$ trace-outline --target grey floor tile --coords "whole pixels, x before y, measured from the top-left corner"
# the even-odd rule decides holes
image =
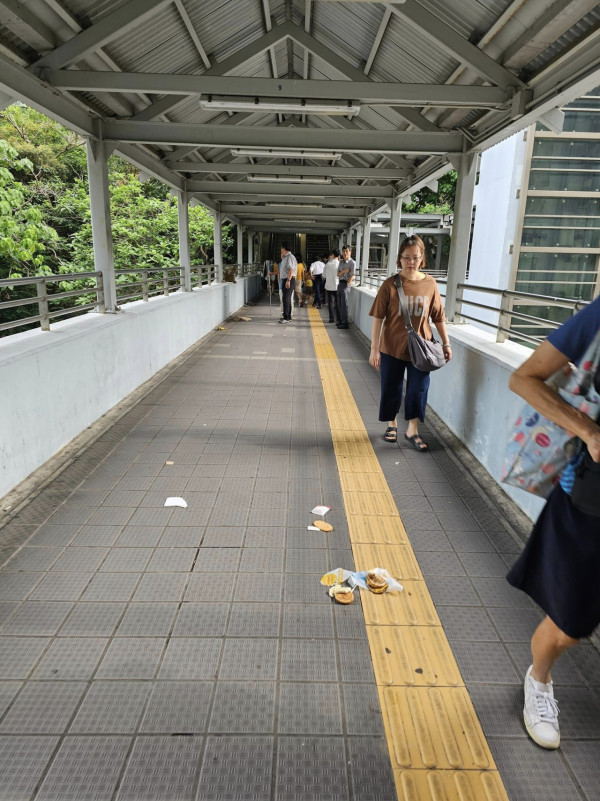
[[[465,571],[455,554],[442,551],[416,551],[415,554],[426,580],[431,576],[448,576],[457,577],[465,575]]]
[[[234,596],[234,601],[239,602],[249,601],[250,602],[279,602],[281,598],[283,579],[283,574],[268,574],[238,573]]]
[[[112,635],[125,608],[125,603],[96,603],[80,602],[74,606],[73,610],[59,632],[59,636],[63,637],[79,636],[100,637]]]
[[[491,676],[488,683],[479,684],[467,682],[467,688],[485,735],[492,738],[528,738],[523,721],[523,683],[510,685],[495,683],[497,676]]]
[[[282,637],[289,637],[327,638],[331,640],[333,636],[333,616],[331,606],[325,606],[313,604],[285,604],[283,611],[283,622]]]
[[[53,641],[31,677],[36,680],[87,680],[91,679],[107,645],[109,639],[88,637],[82,638],[72,637],[68,638],[60,638]]]
[[[136,679],[152,679],[156,674],[161,657],[165,648],[166,639],[154,637],[133,637],[129,638],[117,638],[112,641],[96,673],[96,679],[119,679],[123,680]]]
[[[325,640],[295,639],[283,639],[281,646],[281,654],[280,677],[281,681],[320,682],[338,682],[337,662],[335,652],[330,643]]]
[[[309,798],[313,801],[347,801],[349,797],[348,781],[344,743],[342,737],[279,736],[278,743],[276,770],[276,782],[275,797],[276,801],[296,801],[300,798]]]
[[[186,801],[192,799],[201,755],[203,738],[199,737],[148,737],[140,736],[136,740],[116,797],[117,801]]]
[[[23,683],[18,681],[0,681],[0,717],[2,717],[23,685]]]
[[[73,714],[87,687],[84,682],[43,681],[45,682],[30,682],[24,687],[4,718],[0,728],[0,734],[60,734],[65,731]]]
[[[229,734],[269,734],[274,732],[276,686],[274,682],[262,681],[245,681],[241,682],[225,681],[218,681],[208,730],[212,733]]]
[[[0,585],[0,601],[4,601],[23,600],[30,594],[33,589],[44,577],[45,573],[11,573],[2,571]]]
[[[115,635],[121,637],[166,637],[171,630],[177,609],[177,603],[136,603],[129,606]]]
[[[221,638],[178,638],[170,640],[159,671],[158,678],[162,680],[181,680],[185,681],[198,680],[211,680],[216,678],[222,643]]]
[[[119,548],[154,548],[158,543],[164,530],[164,526],[135,526],[129,525],[124,527],[115,544]]]
[[[65,573],[51,572],[38,584],[33,592],[30,596],[31,600],[44,601],[74,601],[78,600],[90,582],[94,575],[93,573]]]
[[[68,737],[63,741],[36,797],[36,801],[55,801],[59,799],[94,799],[94,801],[110,801],[126,758],[130,744],[130,737]]]
[[[82,597],[82,601],[89,602],[109,602],[128,601],[133,594],[140,580],[140,574],[134,573],[99,573],[94,576]]]
[[[183,734],[197,734],[202,733],[206,730],[211,702],[215,683],[210,681],[160,681],[155,683],[140,728],[140,733],[155,734],[160,733],[172,735]]]
[[[369,682],[374,684],[375,680],[372,661],[368,642],[365,637],[363,640],[355,639],[348,640],[338,639],[339,657],[342,681],[347,682]]]
[[[45,636],[52,636],[56,633],[74,605],[72,602],[54,602],[26,601],[17,610],[2,630],[2,635]]]
[[[203,547],[199,549],[193,568],[194,572],[209,573],[229,573],[233,575],[237,572],[241,552],[241,548],[205,548]]]
[[[134,602],[179,602],[182,598],[186,587],[187,575],[184,573],[159,573],[155,574],[144,574],[141,579],[133,597]]]
[[[474,642],[481,641],[498,641],[499,637],[486,612],[483,607],[447,606],[438,606],[437,611],[447,637],[451,640],[462,640]]]
[[[496,553],[484,552],[467,552],[459,554],[460,560],[467,574],[472,577],[504,577],[506,574],[506,566],[502,559]]]
[[[148,681],[99,681],[93,683],[84,699],[70,728],[70,733],[84,734],[132,734],[136,731],[152,687],[152,683]]]
[[[32,572],[48,570],[56,561],[64,549],[61,547],[29,547],[25,546],[18,551],[14,558],[7,563],[4,570],[9,571],[28,571]]]
[[[242,548],[241,561],[239,567],[240,571],[249,573],[253,572],[264,573],[282,573],[284,562],[284,548]]]
[[[500,606],[525,609],[530,608],[534,605],[527,595],[511,586],[504,578],[494,577],[489,578],[473,577],[472,582],[483,603],[488,606]]]
[[[569,801],[581,798],[578,791],[563,762],[559,752],[542,750],[527,738],[523,740],[490,740],[490,746],[509,798],[519,799],[519,801],[539,801],[542,787],[545,801]]]
[[[184,600],[187,602],[218,602],[223,603],[231,600],[235,582],[234,575],[229,576],[221,574],[197,572],[188,577],[180,576],[187,579],[187,583]]]
[[[544,613],[540,610],[536,608],[526,609],[521,609],[502,607],[494,607],[488,606],[487,611],[502,640],[506,642],[529,642],[535,630],[544,617]]]
[[[109,553],[108,548],[90,547],[77,547],[71,546],[66,549],[61,557],[57,560],[52,569],[54,571],[61,572],[96,572]]]
[[[470,683],[522,684],[523,679],[516,670],[502,644],[493,642],[471,642],[452,640],[451,646],[465,682]]]
[[[265,801],[270,798],[273,755],[273,738],[266,736],[245,736],[232,736],[208,737],[195,801],[222,801],[227,797],[243,799],[247,801]]]
[[[427,586],[435,605],[464,606],[476,606],[482,604],[468,577],[427,576]]]
[[[172,636],[177,637],[221,637],[225,635],[230,605],[226,603],[183,603],[179,611]]]
[[[112,550],[100,568],[102,572],[123,573],[132,573],[144,571],[149,560],[152,554],[152,548],[141,548],[119,547]]]
[[[196,553],[196,549],[179,547],[175,548],[159,547],[155,551],[146,568],[146,572],[190,572],[193,564]]]
[[[206,531],[202,544],[202,548],[240,548],[243,544],[245,531],[242,525],[236,526],[211,526]]]
[[[71,544],[77,547],[108,547],[112,546],[123,529],[123,525],[102,525],[101,524],[84,526]]]
[[[338,684],[298,683],[291,683],[281,682],[279,704],[278,727],[279,732],[283,734],[333,735],[342,733],[342,721],[340,695]]]
[[[225,640],[219,675],[219,680],[259,680],[269,681],[277,679],[277,670],[279,643],[276,638],[260,638],[229,638]]]
[[[381,735],[383,728],[383,722],[377,689],[374,685],[364,684],[345,683],[341,685],[345,712],[346,725],[350,734],[355,735],[367,735],[374,736]]]
[[[0,736],[0,774],[2,778],[2,791],[8,801],[19,801],[30,798],[35,789],[59,742],[59,738],[55,736]]]
[[[598,742],[576,742],[562,741],[561,750],[577,780],[584,792],[587,801],[600,801],[600,785],[598,781]]]
[[[174,526],[169,526],[164,531],[159,544],[161,548],[191,548],[196,549],[201,545],[204,537],[205,531],[204,527]]]
[[[348,739],[350,758],[349,775],[355,801],[396,801],[397,793],[386,740],[382,737],[357,737],[353,736]]]

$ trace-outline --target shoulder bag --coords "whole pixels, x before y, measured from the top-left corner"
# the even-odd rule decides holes
[[[420,336],[413,328],[408,308],[407,300],[400,277],[396,274],[394,281],[399,296],[399,311],[403,316],[408,335],[408,348],[411,362],[417,369],[427,372],[433,371],[443,367],[446,363],[442,345],[434,339],[427,340]]]
[[[548,497],[560,479],[560,475],[569,462],[580,454],[583,445],[579,439],[568,434],[566,430],[542,415],[529,404],[525,403],[514,425],[507,447],[501,474],[501,481],[544,498]],[[600,411],[600,395],[596,389],[594,379],[600,363],[600,329],[587,349],[579,367],[567,366],[555,374],[546,382],[569,404],[590,417],[597,419]],[[589,474],[586,481],[591,483]]]

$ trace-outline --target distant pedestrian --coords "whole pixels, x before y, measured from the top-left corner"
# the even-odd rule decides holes
[[[299,261],[297,265],[296,277],[294,289],[299,308],[304,305],[302,291],[303,293],[303,286],[305,278],[305,270],[303,262]]]
[[[314,293],[314,297],[313,306],[320,309],[322,307],[323,297],[323,273],[325,265],[323,260],[318,259],[312,263],[310,267],[310,273],[313,279]]]
[[[333,248],[328,257],[323,272],[325,289],[327,298],[327,305],[329,313],[329,323],[335,323],[339,318],[337,299],[338,274],[340,255],[339,250]]]
[[[293,254],[289,250],[287,244],[283,243],[281,246],[281,260],[279,266],[280,285],[282,294],[282,316],[278,323],[287,324],[291,322],[292,298],[294,292],[297,261]]]
[[[338,271],[337,303],[338,307],[339,320],[337,327],[343,329],[349,329],[348,316],[348,298],[350,291],[350,287],[354,280],[356,268],[356,263],[351,257],[351,249],[349,245],[345,245],[342,249],[342,259],[339,264]]]

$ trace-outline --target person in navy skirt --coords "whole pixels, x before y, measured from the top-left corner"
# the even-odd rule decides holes
[[[592,633],[600,621],[600,496],[597,516],[576,506],[571,498],[576,469],[572,462],[563,472],[559,483],[548,498],[522,554],[506,576],[509,583],[527,593],[547,615],[535,631],[531,641],[532,664],[525,675],[524,723],[528,734],[540,746],[550,749],[558,748],[560,741],[557,704],[553,692],[551,669],[561,654]],[[600,299],[599,297],[549,336],[511,377],[509,386],[542,414],[578,437],[594,462],[600,462],[600,427],[597,422],[566,403],[544,381],[569,362],[579,363],[600,329]],[[600,392],[600,370],[595,377],[595,389]]]

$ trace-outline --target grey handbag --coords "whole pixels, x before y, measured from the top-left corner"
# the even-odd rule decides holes
[[[398,293],[401,312],[403,316],[408,334],[408,348],[412,365],[422,371],[428,372],[436,370],[444,366],[446,362],[442,345],[434,339],[426,340],[417,333],[412,326],[406,298],[400,277],[396,275],[394,281]]]

